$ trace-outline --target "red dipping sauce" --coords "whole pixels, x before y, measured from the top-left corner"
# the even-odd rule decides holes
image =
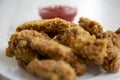
[[[77,9],[73,7],[67,6],[50,6],[52,7],[47,7],[40,9],[39,10],[39,14],[42,18],[43,19],[47,19],[56,18],[56,17],[64,19],[68,21],[73,21],[73,20],[77,13]]]

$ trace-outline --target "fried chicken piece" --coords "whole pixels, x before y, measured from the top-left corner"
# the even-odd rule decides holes
[[[51,38],[58,34],[60,34],[62,31],[67,30],[65,29],[75,25],[74,23],[66,21],[62,19],[56,18],[52,19],[42,20],[38,20],[29,22],[27,22],[17,27],[16,31],[19,32],[17,31],[28,30],[34,30],[39,32],[43,31],[43,32],[48,34],[50,38],[51,36]]]
[[[16,31],[26,30],[25,29],[31,30],[31,29],[39,32],[42,31],[48,34],[51,38],[56,37],[57,35],[63,35],[62,33],[65,33],[65,35],[64,35],[65,39],[64,38],[62,38],[64,41],[66,39],[68,40],[69,46],[71,45],[72,46],[73,45],[75,49],[77,49],[77,53],[80,53],[81,52],[80,57],[82,53],[82,56],[84,56],[84,58],[87,60],[88,57],[90,58],[88,60],[90,59],[91,60],[91,63],[95,63],[95,64],[102,64],[103,63],[103,58],[104,58],[104,56],[106,56],[106,54],[103,53],[105,52],[105,44],[106,44],[106,41],[104,40],[95,41],[96,39],[95,39],[95,36],[92,36],[89,33],[81,28],[79,26],[71,22],[67,22],[67,21],[58,18],[55,18],[55,19],[49,19],[49,20],[38,20],[38,21],[28,22],[21,25],[20,26],[18,26],[18,28],[16,29]],[[70,34],[72,37],[75,37],[73,40],[73,41],[75,41],[76,44],[75,44],[74,43],[72,44],[72,43],[69,43],[69,40],[71,40],[72,41],[71,39],[69,39],[69,40],[67,39],[68,38],[67,35],[69,35]],[[81,47],[80,48],[78,48],[79,46],[82,46],[85,47],[85,49],[84,50],[80,50],[80,49],[83,49]],[[79,36],[78,35],[74,34],[75,31],[77,31],[76,33],[78,33],[79,34]],[[97,46],[101,46],[97,48],[93,48]],[[95,56],[96,54],[99,55],[97,57]],[[78,39],[76,40],[76,37],[75,36],[77,36]],[[95,51],[93,49],[98,49]],[[89,45],[89,47],[86,47],[87,46]],[[79,46],[77,44],[79,43]],[[87,51],[86,48],[88,48]],[[92,56],[89,56],[89,54]],[[93,57],[93,55],[96,57]],[[75,46],[77,45],[78,47]],[[51,36],[51,34],[53,35]],[[93,44],[93,46],[91,44]],[[85,43],[85,46],[84,43]],[[73,47],[70,47],[73,48]],[[72,29],[70,30],[70,29]],[[67,31],[69,31],[67,32]],[[54,33],[52,34],[52,33]],[[72,34],[72,33],[74,33]],[[68,34],[66,35],[66,34]],[[70,37],[70,38],[72,38]],[[88,41],[88,40],[90,40]],[[65,42],[65,43],[67,43]],[[94,46],[94,45],[96,45]],[[92,48],[90,49],[90,48]],[[79,52],[79,51],[81,51]],[[97,51],[99,51],[97,52]],[[85,53],[83,54],[83,53]],[[92,54],[94,54],[92,55]],[[72,28],[71,28],[72,27]],[[78,30],[78,31],[77,30]],[[74,32],[73,31],[74,31]],[[53,34],[54,34],[54,35]],[[91,47],[90,47],[91,46]],[[92,51],[91,50],[92,50]],[[86,56],[87,55],[87,56]],[[99,59],[100,58],[100,59]],[[93,60],[92,59],[93,59]],[[98,59],[99,59],[99,60]]]
[[[24,30],[20,32],[15,32],[12,36],[9,42],[9,46],[6,51],[6,55],[8,56],[12,56],[11,55],[16,57],[18,64],[24,68],[26,68],[26,64],[27,66],[34,58],[38,58],[40,56],[45,57],[45,59],[46,59],[63,60],[70,64],[71,65],[72,65],[75,70],[77,74],[77,75],[81,75],[85,73],[85,69],[86,67],[84,63],[79,61],[78,63],[77,58],[76,54],[75,56],[71,48],[65,46],[60,44],[55,41],[51,39],[45,34],[30,30]]]
[[[43,35],[35,31],[27,30],[22,30],[24,31],[14,33],[11,38],[11,42],[10,40],[9,45],[10,43],[9,47],[12,53],[13,51],[12,55],[15,54],[15,56],[19,65],[26,69],[31,73],[33,73],[39,76],[40,77],[47,79],[54,80],[76,80],[76,76],[75,72],[72,67],[63,61],[46,60],[41,61],[36,59],[36,57],[37,59],[40,53],[36,51],[31,48],[30,49],[30,44],[32,40],[33,39],[37,37],[38,39],[38,37],[44,39],[50,39],[46,37],[48,36],[43,36]],[[9,53],[8,56],[10,55],[11,56]],[[34,60],[35,59],[37,60]]]
[[[54,80],[76,80],[75,74],[80,75],[85,73],[86,64],[91,64],[102,65],[105,70],[109,72],[117,72],[119,68],[120,64],[120,60],[119,62],[120,56],[120,38],[119,33],[120,29],[118,29],[115,33],[111,31],[105,32],[103,34],[103,30],[102,27],[98,22],[91,20],[87,18],[82,17],[79,21],[79,26],[71,22],[68,22],[64,20],[58,18],[46,20],[38,20],[30,22],[25,23],[17,27],[16,32],[12,35],[8,44],[9,44],[8,48],[6,50],[6,55],[10,57],[11,57],[15,56],[18,64],[29,72],[38,76],[45,79]]]
[[[13,57],[15,54],[15,56],[17,60],[18,64],[24,68],[28,65],[30,61],[37,57],[39,54],[38,52],[30,48],[30,43],[32,38],[36,37],[40,37],[44,39],[49,39],[49,38],[46,34],[42,33],[39,33],[35,31],[29,30],[23,30],[25,31],[17,32],[16,32],[12,35],[8,44],[9,44],[8,48],[6,50],[6,55],[10,57]]]
[[[99,65],[103,64],[104,58],[106,56],[107,56],[106,52],[107,42],[106,40],[102,40],[96,39],[96,38],[93,34],[93,36],[91,35],[86,31],[80,27],[79,26],[77,27],[73,27],[66,29],[66,30],[63,34],[59,34],[59,35],[55,37],[56,41],[58,41],[60,43],[70,47],[74,50],[79,57],[80,58],[81,58],[86,62],[84,63],[91,64],[95,64]]]
[[[119,45],[120,45],[119,41],[120,39],[118,35],[117,37],[116,33],[117,34],[119,35],[120,31],[120,27],[116,32],[115,30],[115,33],[111,31],[103,32],[102,27],[100,24],[95,21],[93,21],[87,18],[82,18],[84,17],[80,18],[79,23],[79,25],[89,32],[89,33],[94,34],[98,37],[96,38],[103,39],[107,39],[108,40],[107,47],[107,51],[106,51],[108,55],[107,58],[106,56],[104,62],[103,67],[104,69],[109,72],[117,72],[119,69],[120,63],[119,59],[120,59],[119,55],[120,57],[120,49]]]
[[[44,39],[40,38],[34,38],[33,40],[32,38],[30,45],[33,50],[38,50],[36,51],[40,52],[40,54],[47,57],[53,59],[58,60],[62,59],[60,60],[64,60],[68,62],[71,60],[72,57],[73,59],[76,58],[72,50],[70,49],[72,48],[66,47],[64,46],[51,39],[51,40]]]
[[[64,46],[60,44],[53,40],[47,40],[40,38],[36,38],[32,39],[32,40],[30,44],[31,48],[39,52],[42,52],[40,54],[47,57],[51,59],[59,60],[63,60],[70,64],[75,70],[77,74],[77,75],[81,75],[85,73],[86,66],[85,65],[82,61],[83,60],[78,60],[76,54],[75,56],[71,48]]]
[[[108,55],[107,58],[106,56],[104,62],[103,67],[104,69],[109,72],[118,72],[118,71],[120,67],[120,37],[115,33],[111,31],[107,31],[107,32],[102,33],[98,35],[98,38],[103,39],[107,39],[108,41],[107,47],[107,51],[106,51]]]
[[[96,35],[103,32],[103,28],[102,25],[97,22],[93,20],[91,20],[87,18],[81,17],[79,21],[79,25],[91,34],[94,35],[92,34]]]
[[[40,77],[41,78],[45,79],[46,80],[76,80],[76,75],[74,69],[67,63],[66,63],[63,61],[48,60],[40,60],[34,59],[36,60],[31,61],[29,65],[27,67],[27,71]]]

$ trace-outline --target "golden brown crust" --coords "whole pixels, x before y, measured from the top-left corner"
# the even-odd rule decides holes
[[[55,38],[58,42],[70,47],[75,51],[77,55],[85,61],[85,63],[90,64],[94,64],[101,65],[103,62],[104,58],[106,55],[106,51],[107,41],[105,40],[99,40],[94,37],[96,36],[92,36],[87,32],[81,28],[79,27],[73,27],[66,29],[66,31],[64,33],[57,36],[55,37],[57,38]]]
[[[19,49],[20,48],[27,46],[25,45],[28,45],[29,41],[30,43],[31,38],[36,37],[40,37],[49,39],[50,38],[46,35],[48,34],[41,33],[35,32],[37,31],[30,30],[26,30],[19,32],[15,32],[11,37],[9,42],[8,43],[9,45],[6,51],[6,55],[9,56],[13,55],[12,56],[15,54],[15,51],[13,51],[17,49],[17,45]],[[18,44],[18,42],[19,42],[19,43]]]
[[[115,31],[115,33],[111,31],[103,32],[102,27],[98,22],[91,20],[87,18],[81,17],[79,21],[79,25],[89,32],[91,34],[93,34],[97,36],[97,38],[102,39],[107,39],[108,43],[107,44],[107,49],[106,51],[107,55],[104,60],[103,67],[106,71],[111,72],[118,72],[120,64],[120,60],[118,59],[120,59],[119,55],[120,57],[120,45],[119,47],[120,43],[119,44],[120,40],[120,37],[119,39],[120,33],[120,27],[119,29]]]
[[[16,30],[17,31],[25,30],[26,29],[31,30],[29,29],[35,30],[39,32],[42,31],[46,33],[51,36],[51,35],[49,34],[54,33],[56,34],[52,34],[52,38],[53,37],[55,36],[56,38],[56,35],[60,34],[61,36],[61,33],[67,33],[65,31],[68,29],[72,29],[72,30],[75,34],[73,35],[76,35],[75,31],[80,32],[76,34],[82,35],[84,35],[78,38],[81,39],[79,38],[83,39],[87,39],[82,42],[84,44],[83,42],[85,42],[85,43],[89,41],[87,40],[91,40],[88,42],[93,43],[95,38],[95,37],[90,35],[89,33],[81,28],[77,25],[73,23],[65,21],[61,19],[55,18],[56,19],[44,20],[36,21],[28,22],[19,26]],[[102,61],[99,63],[97,64],[102,64]],[[101,52],[104,53],[104,49],[103,52]],[[104,55],[102,54],[103,56],[104,58]],[[71,38],[70,40],[72,41]],[[68,32],[67,34],[69,34]],[[85,37],[87,38],[84,38]],[[105,45],[105,42],[104,43]]]
[[[30,30],[26,30],[19,32],[15,32],[11,37],[9,42],[9,46],[6,51],[6,55],[11,57],[12,56],[16,55],[15,56],[18,62],[18,64],[22,66],[22,67],[26,67],[27,64],[36,57],[37,57],[38,53],[39,52],[35,52],[37,51],[31,49],[29,44],[31,40],[31,38],[38,37],[47,38],[48,39],[50,38],[46,35],[42,33],[41,34],[35,31]]]
[[[103,32],[103,28],[102,25],[97,22],[93,20],[87,19],[89,18],[81,17],[79,21],[79,25],[91,34],[94,35],[92,34],[96,35]]]
[[[25,68],[33,59],[38,57],[39,56],[45,57],[45,59],[49,59],[60,60],[66,61],[68,63],[73,66],[73,67],[77,73],[77,75],[81,75],[84,74],[85,70],[85,68],[86,68],[84,63],[83,62],[79,62],[77,61],[77,57],[72,50],[72,49],[66,46],[62,45],[51,39],[44,33],[40,33],[32,30],[24,30],[20,32],[15,32],[12,36],[9,42],[9,47],[7,49],[6,54],[9,56],[14,56],[13,54],[15,54],[15,56],[16,58],[19,65]],[[12,51],[13,53],[11,53]]]
[[[68,28],[75,25],[74,23],[65,21],[65,20],[57,18],[53,19],[41,20],[30,21],[32,22],[27,22],[17,27],[16,31],[19,32],[17,31],[28,30],[34,30],[40,32],[42,31],[46,33],[51,37],[53,37],[58,34],[59,34],[67,28]]]
[[[74,55],[74,53],[71,48],[68,47],[60,44],[53,40],[48,40],[40,38],[34,38],[33,40],[32,38],[31,45],[30,43],[31,48],[39,52],[42,52],[40,54],[48,58],[56,60],[63,60],[71,65],[75,70],[78,76],[79,75],[84,74],[85,73],[85,69],[86,67],[84,63],[82,61],[81,63],[81,59],[79,62],[76,55]]]
[[[108,55],[105,59],[104,61],[103,68],[109,72],[118,72],[120,65],[120,37],[115,33],[111,31],[107,31],[107,32],[102,33],[98,35],[98,38],[103,39],[107,39],[108,41],[107,47],[107,51],[106,51]]]
[[[74,80],[76,79],[75,75],[81,75],[85,73],[86,65],[93,64],[102,66],[106,71],[111,72],[117,72],[119,68],[120,64],[120,39],[119,32],[119,28],[115,33],[110,31],[106,32],[103,33],[102,27],[98,22],[82,17],[79,22],[79,25],[69,22],[66,21],[58,18],[46,20],[38,20],[25,23],[17,27],[16,31],[11,37],[9,43],[8,41],[9,46],[6,50],[6,55],[10,57],[16,56],[15,57],[16,59],[18,64],[29,72],[43,78],[53,80]]]
[[[30,45],[32,49],[37,51],[42,53],[40,53],[40,54],[49,58],[51,58],[57,60],[65,60],[69,62],[71,59],[72,57],[74,59],[75,56],[71,48],[65,46],[60,44],[53,40],[49,40],[41,38],[34,38],[33,40],[32,38]]]
[[[41,60],[41,61],[36,59],[32,61],[31,62],[27,67],[27,71],[33,74],[35,74],[40,77],[46,80],[76,80],[76,76],[75,72],[71,66],[63,61],[59,61],[49,60]]]

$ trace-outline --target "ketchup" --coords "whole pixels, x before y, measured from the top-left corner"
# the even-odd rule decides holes
[[[64,19],[69,21],[73,21],[73,20],[77,13],[77,9],[69,6],[63,6],[57,5],[59,6],[53,6],[47,7],[40,9],[39,10],[39,14],[42,18],[43,19],[47,19],[56,18],[56,17]]]

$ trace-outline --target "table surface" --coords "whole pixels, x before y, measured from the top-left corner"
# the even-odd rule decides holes
[[[74,21],[75,22],[77,22],[79,18],[80,17],[82,16],[90,18],[96,20],[102,24],[105,30],[116,30],[120,25],[120,4],[120,0],[69,0],[69,2],[68,2],[65,0],[32,0],[0,0],[0,32],[0,50],[3,48],[1,48],[4,44],[5,45],[8,43],[4,40],[8,40],[8,36],[15,31],[16,26],[26,21],[32,21],[30,20],[40,19],[39,15],[38,14],[38,9],[39,7],[43,7],[49,5],[61,5],[59,4],[67,5],[65,4],[77,7],[78,11],[78,13]],[[2,78],[1,76],[0,78]]]

